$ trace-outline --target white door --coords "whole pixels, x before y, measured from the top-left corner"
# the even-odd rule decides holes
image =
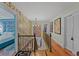
[[[66,48],[71,51],[73,52],[74,49],[73,42],[74,44],[73,39],[73,17],[74,16],[70,15],[66,17],[65,18],[65,29],[66,33],[65,31],[66,37],[65,41],[66,43],[65,48]]]
[[[74,13],[74,48],[75,56],[79,50],[79,12],[75,12],[77,13]]]

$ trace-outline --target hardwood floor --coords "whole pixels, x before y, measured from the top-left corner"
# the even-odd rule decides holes
[[[51,41],[50,41],[50,36],[44,33],[44,35],[43,35],[44,37],[43,37],[47,47],[48,46],[50,48],[51,47],[51,53],[49,49],[46,49],[46,50],[37,50],[35,52],[32,51],[31,56],[74,56],[74,54],[71,51],[68,50],[69,49],[63,48],[54,39],[51,39]],[[50,44],[50,42],[52,43]],[[36,45],[36,44],[35,44]],[[36,46],[35,47],[36,47]],[[25,48],[26,48],[26,47]]]
[[[51,52],[48,50],[37,50],[36,52],[32,52],[32,55],[35,56],[74,56],[74,54],[70,51],[67,49],[63,48],[57,43],[53,40],[52,41],[52,52]]]
[[[34,52],[32,52],[32,56],[46,56],[46,50],[38,50]]]

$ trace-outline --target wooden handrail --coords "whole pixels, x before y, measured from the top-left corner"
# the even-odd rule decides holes
[[[34,37],[34,35],[18,35],[18,37]]]
[[[48,47],[51,53],[52,50],[51,49],[51,33],[49,36],[48,34],[44,32],[43,34],[43,38]]]
[[[19,41],[19,37],[34,37],[33,43],[31,44],[35,43],[34,44],[34,45],[35,46],[31,45],[34,47],[34,53],[36,49],[37,51],[38,47],[35,34],[33,35],[26,35],[22,34],[24,35],[18,33],[18,43]],[[19,48],[18,46],[18,51],[19,49]],[[19,46],[19,42],[18,45]]]

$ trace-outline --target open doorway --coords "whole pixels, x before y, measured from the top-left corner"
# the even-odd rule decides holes
[[[2,55],[6,56],[10,56],[11,55],[12,56],[16,51],[16,15],[10,12],[10,10],[9,10],[3,5],[1,5],[0,10],[0,53],[1,57]],[[3,6],[4,6],[4,7],[3,8]]]

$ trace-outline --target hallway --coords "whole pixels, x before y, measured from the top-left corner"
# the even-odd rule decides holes
[[[37,44],[37,47],[38,49],[35,50],[35,51],[31,51],[31,53],[30,56],[74,56],[74,54],[70,51],[67,49],[60,46],[57,42],[55,42],[52,38],[51,42],[48,42],[48,43],[45,41],[45,38],[46,38],[46,40],[50,40],[50,36],[47,34],[45,32],[43,36],[46,35],[45,37],[43,37],[43,41],[42,41],[43,43],[41,43],[42,45],[41,47],[39,42],[41,41],[39,39],[41,39],[41,38],[37,37],[37,42],[38,42]],[[27,50],[26,48],[29,48],[26,45],[25,48],[23,48]],[[50,43],[51,43],[51,48],[49,47],[50,46]],[[35,47],[36,47],[36,44]],[[51,52],[50,49],[51,49]],[[47,38],[47,37],[49,37]],[[44,42],[43,41],[44,41]],[[39,44],[38,43],[39,43]],[[39,46],[40,46],[40,47]]]
[[[34,52],[32,52],[32,56],[74,56],[74,54],[70,51],[61,47],[54,41],[52,41],[53,45],[52,43],[52,51],[51,53],[48,49],[42,50],[37,50]]]
[[[79,2],[0,2],[0,56],[31,56],[79,56]]]

